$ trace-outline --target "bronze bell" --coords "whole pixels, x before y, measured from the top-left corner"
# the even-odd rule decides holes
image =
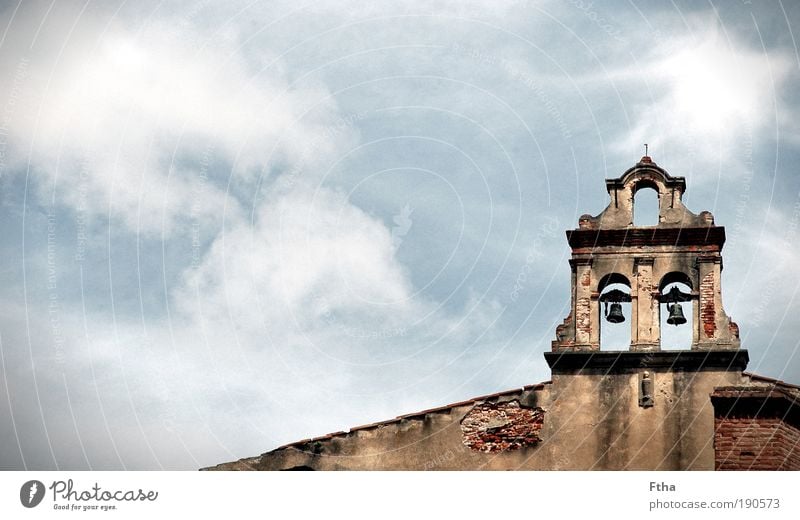
[[[625,321],[624,316],[622,312],[622,308],[620,303],[611,303],[609,312],[607,314],[606,318],[608,322],[613,323],[621,323]]]
[[[667,319],[667,323],[674,326],[685,324],[687,321],[683,313],[681,305],[679,303],[675,303],[670,306],[668,304],[669,316]]]

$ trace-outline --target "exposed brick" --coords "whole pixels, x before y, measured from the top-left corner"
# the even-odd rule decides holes
[[[591,331],[591,303],[590,298],[586,297],[578,298],[576,304],[576,329],[584,334],[589,335]]]
[[[700,297],[702,304],[700,316],[706,338],[714,338],[716,331],[716,319],[714,285],[714,275],[713,272],[705,275],[700,285]]]
[[[734,322],[731,321],[729,324],[729,329],[731,334],[733,338],[738,338],[740,337],[740,333],[738,325]]]
[[[483,452],[493,452],[514,450],[529,446],[534,446],[540,442],[539,432],[543,424],[544,412],[541,408],[523,408],[517,400],[499,403],[479,403],[470,410],[461,421],[462,439],[463,443],[472,450]]]
[[[717,417],[715,421],[715,466],[717,470],[800,470],[800,430],[784,422],[781,418]]]

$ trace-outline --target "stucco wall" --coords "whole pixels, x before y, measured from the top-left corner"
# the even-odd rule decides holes
[[[643,407],[639,405],[642,366],[606,368],[566,368],[554,370],[552,383],[383,423],[277,449],[261,456],[221,465],[213,469],[247,469],[270,470],[301,469],[328,470],[506,470],[510,469],[545,470],[557,469],[574,470],[713,470],[715,465],[714,446],[714,412],[709,398],[715,387],[739,385],[750,381],[739,369],[701,366],[695,369],[677,369],[670,367],[646,367],[653,382],[653,406]],[[475,449],[474,434],[482,420],[486,437],[504,449]],[[643,354],[623,353],[624,359],[646,359]],[[471,419],[464,425],[465,416]]]

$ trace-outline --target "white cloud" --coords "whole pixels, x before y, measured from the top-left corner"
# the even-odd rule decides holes
[[[383,223],[367,215],[347,201],[344,196],[324,188],[314,191],[302,185],[263,204],[254,224],[242,224],[219,237],[200,266],[187,272],[185,286],[176,293],[180,308],[189,312],[198,304],[205,306],[210,302],[225,305],[235,319],[249,322],[251,327],[287,325],[286,320],[319,320],[323,313],[349,314],[375,311],[391,316],[406,312],[410,305],[411,288],[403,268],[394,258],[390,232]]]
[[[642,63],[647,63],[642,68],[628,69],[624,81],[647,85],[632,109],[632,128],[626,128],[621,140],[613,148],[620,153],[641,148],[641,144],[648,141],[657,158],[667,158],[673,170],[688,172],[699,164],[698,172],[702,177],[709,165],[725,163],[730,176],[743,171],[743,163],[749,159],[743,153],[751,153],[754,136],[776,121],[776,102],[792,69],[789,57],[775,50],[767,54],[740,41],[734,32],[725,32],[709,14],[689,17],[698,32],[670,36],[655,44],[652,53]]]
[[[457,344],[489,325],[488,317],[500,310],[477,296],[460,310],[446,310],[415,291],[406,268],[398,262],[389,226],[355,207],[343,194],[326,188],[312,189],[302,185],[265,201],[252,226],[244,223],[219,236],[200,265],[185,272],[183,285],[172,293],[175,305],[189,321],[213,330],[228,330],[239,338],[243,349],[291,349],[303,363],[320,352],[346,369],[348,364],[371,365],[391,363],[428,349]]]
[[[750,51],[739,52],[733,51],[710,37],[697,46],[687,47],[660,65],[662,75],[672,80],[670,100],[687,122],[701,130],[714,131],[735,123],[741,118],[758,122],[769,108],[769,98],[764,96],[771,91],[771,79],[764,57]]]
[[[28,293],[29,311],[4,312],[3,340],[15,351],[8,359],[10,388],[22,435],[40,435],[43,415],[65,467],[78,467],[81,449],[73,439],[80,434],[93,464],[115,469],[119,458],[130,467],[192,467],[254,454],[280,443],[463,398],[519,376],[525,384],[539,380],[533,364],[546,373],[538,352],[547,348],[555,323],[529,334],[528,305],[552,273],[566,273],[564,238],[539,244],[540,232],[528,228],[523,268],[506,273],[507,287],[521,283],[517,323],[494,321],[506,309],[478,291],[462,303],[432,301],[410,282],[421,266],[401,264],[391,226],[356,206],[320,174],[357,140],[354,120],[339,111],[323,85],[290,83],[316,64],[361,50],[408,43],[440,45],[445,53],[377,54],[369,59],[339,62],[328,72],[337,88],[385,74],[435,72],[477,84],[520,108],[520,120],[543,133],[580,135],[587,108],[623,119],[618,102],[631,105],[632,130],[597,119],[597,132],[609,133],[625,157],[649,140],[659,163],[682,175],[686,149],[717,161],[749,127],[754,133],[771,121],[771,93],[785,86],[786,66],[779,51],[771,53],[769,65],[758,51],[709,33],[699,43],[679,35],[653,50],[643,71],[630,66],[626,51],[607,56],[607,68],[588,66],[578,58],[587,49],[567,39],[536,10],[520,1],[464,3],[451,0],[435,3],[324,2],[298,10],[293,3],[261,3],[232,20],[230,5],[158,6],[175,17],[129,25],[88,16],[66,37],[80,7],[58,2],[32,50],[25,51],[40,16],[13,25],[0,60],[7,71],[19,71],[19,56],[26,56],[23,76],[0,78],[0,99],[8,99],[17,79],[18,100],[9,129],[16,162],[31,159],[33,179],[48,200],[51,183],[57,182],[56,200],[95,217],[110,212],[128,225],[114,240],[127,240],[130,229],[179,237],[181,219],[215,220],[227,211],[224,230],[195,257],[176,288],[167,275],[186,266],[171,264],[145,284],[170,287],[168,315],[110,316],[91,310],[84,316],[79,301],[60,300],[62,346],[55,347],[47,300]],[[349,100],[358,110],[393,105],[405,99],[433,104],[456,101],[490,129],[517,135],[505,114],[466,89],[397,82],[390,88]],[[742,295],[761,296],[764,310],[790,297],[787,283],[791,254],[771,249],[747,228],[741,235],[780,264],[780,276],[750,275]],[[454,286],[489,287],[494,297],[508,299],[486,273],[495,273],[509,248],[509,235],[493,235],[482,251],[490,265],[481,274],[448,272]],[[109,287],[104,273],[85,273],[87,284],[81,288],[67,265],[58,287],[99,299]],[[419,118],[396,123],[462,140],[469,127]],[[512,230],[518,206],[499,194],[492,208],[493,222]],[[501,28],[511,28],[546,46],[547,58],[577,75],[542,66],[546,59]],[[578,199],[564,175],[552,184],[566,205]],[[389,183],[375,213],[408,201],[391,199],[396,185]],[[542,94],[504,65],[506,59],[543,85]],[[431,196],[431,208],[416,206],[410,220],[447,209]],[[541,189],[538,165],[531,165],[527,196]],[[412,223],[401,250],[413,248],[421,220]],[[29,390],[35,372],[43,399],[40,412]],[[33,279],[37,260],[26,259],[29,287],[44,278]],[[516,143],[522,156],[533,156],[526,136]],[[577,160],[597,153],[588,137]],[[568,152],[545,146],[547,163]],[[567,6],[564,15],[586,22],[586,14]],[[532,202],[528,227],[545,213]],[[424,250],[410,257],[439,259],[440,251]],[[481,199],[470,210],[479,221],[486,205]],[[354,175],[368,174],[372,164],[354,164]],[[270,169],[258,197],[254,180]],[[661,160],[667,147],[680,151],[680,157]],[[70,414],[64,406],[66,388],[76,409]],[[67,355],[64,365],[52,360],[59,347]],[[592,24],[585,35],[610,36]],[[491,22],[479,32],[480,22],[456,19],[460,16]],[[464,41],[486,50],[475,57]],[[403,13],[435,16],[393,19]],[[479,60],[491,56],[498,60],[484,67]],[[375,119],[362,126],[377,134]],[[556,306],[568,305],[568,295],[561,294]],[[31,344],[32,357],[17,345]],[[292,48],[285,61],[275,57]],[[107,442],[115,438],[118,456]],[[545,244],[559,248],[549,256]]]
[[[78,442],[89,446],[89,462],[94,468],[143,467],[190,468],[248,455],[303,436],[319,434],[461,398],[482,380],[471,381],[500,352],[493,319],[504,309],[476,294],[458,311],[437,308],[436,303],[415,294],[404,267],[396,260],[389,227],[356,208],[339,192],[298,187],[265,202],[252,227],[243,222],[218,237],[199,266],[186,271],[183,284],[173,292],[170,321],[89,315],[83,316],[66,306],[58,313],[60,342],[54,347],[49,313],[34,304],[27,310],[33,326],[31,358],[21,351],[5,360],[17,370],[8,376],[15,390],[31,385],[34,365],[40,394],[47,396],[42,409],[63,409],[46,415],[51,436],[59,441],[53,452],[69,467],[83,467]],[[24,330],[22,309],[12,308],[3,320],[5,330]],[[29,399],[13,408],[17,421],[38,420]],[[75,409],[65,413],[67,391]],[[21,337],[3,338],[15,345],[26,340]],[[462,375],[464,365],[474,368],[469,378]],[[46,450],[37,464],[48,467]]]
[[[176,220],[189,213],[192,202],[199,211],[195,218],[211,218],[222,213],[228,174],[247,184],[272,167],[301,162],[309,170],[322,163],[353,134],[351,127],[337,133],[326,132],[328,125],[336,122],[336,106],[323,87],[290,85],[278,63],[269,69],[255,70],[240,56],[233,41],[198,33],[186,26],[179,29],[165,21],[150,24],[140,33],[113,21],[106,28],[100,19],[85,17],[72,35],[67,32],[72,20],[61,12],[61,18],[49,19],[43,27],[44,33],[26,60],[9,139],[12,165],[19,168],[29,161],[45,200],[49,201],[55,187],[55,201],[95,215],[110,214],[121,219],[133,230],[170,232]],[[25,22],[12,25],[11,48],[20,48],[24,41]],[[215,179],[212,165],[200,163],[204,155],[218,165],[233,165],[232,169]],[[10,95],[13,84],[7,81],[0,91],[0,100]],[[228,200],[227,211],[236,211],[236,200]],[[307,153],[308,144],[314,143],[314,154]],[[8,55],[3,62],[14,67]]]

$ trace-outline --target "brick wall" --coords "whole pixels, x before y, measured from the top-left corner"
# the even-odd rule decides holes
[[[716,417],[715,422],[715,435],[714,439],[715,455],[715,466],[717,470],[800,470],[800,429],[786,423],[782,418],[748,417]]]
[[[700,284],[700,300],[702,304],[700,315],[703,330],[707,338],[714,338],[716,331],[715,289],[714,284],[714,272],[706,274]]]
[[[462,419],[461,424],[463,443],[473,451],[492,452],[514,450],[529,446],[534,446],[540,442],[539,432],[543,424],[544,412],[541,408],[532,408],[522,407],[518,401],[514,400],[509,402],[493,403],[479,403]]]

